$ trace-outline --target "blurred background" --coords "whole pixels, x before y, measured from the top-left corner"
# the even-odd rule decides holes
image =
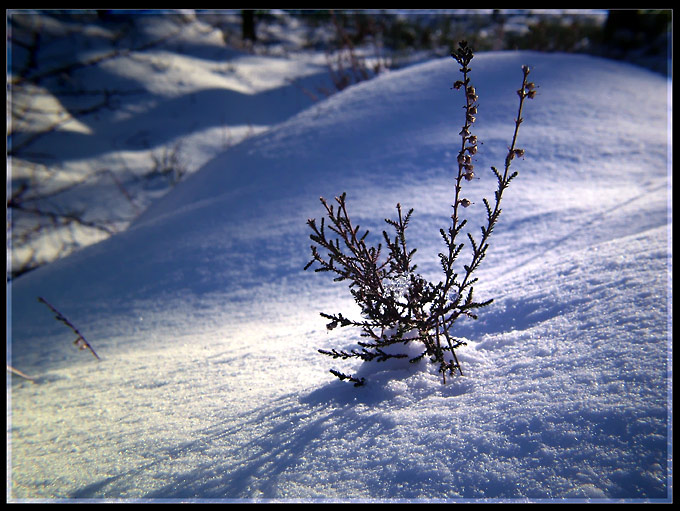
[[[151,122],[160,97],[174,97],[173,91],[196,90],[192,80],[205,78],[205,71],[238,80],[238,86],[248,94],[262,93],[267,87],[256,84],[258,58],[266,75],[286,62],[289,70],[287,101],[296,93],[312,103],[380,73],[449,55],[459,40],[466,39],[475,51],[530,50],[544,52],[577,52],[622,61],[671,77],[672,10],[452,10],[448,11],[212,10],[180,11],[116,10],[7,10],[7,158],[7,281],[127,228],[146,207],[219,152],[285,118],[267,118],[259,123],[230,125],[228,120],[207,127],[186,118],[183,130],[169,134],[163,115],[156,115],[156,124]],[[285,114],[290,115],[310,104],[298,100]],[[182,58],[182,72],[170,80],[170,72]],[[311,76],[316,68],[316,81],[299,81],[300,76]],[[256,101],[247,108],[258,109]],[[243,94],[233,101],[244,101]]]

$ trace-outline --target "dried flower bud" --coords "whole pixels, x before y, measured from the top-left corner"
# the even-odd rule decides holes
[[[468,138],[468,142],[473,145],[476,145],[477,143],[477,136],[473,135],[472,135]]]
[[[469,146],[465,149],[469,152],[469,154],[473,155],[476,154],[477,150],[477,146],[475,145],[471,145],[473,146]]]
[[[468,164],[471,160],[470,156],[461,152],[462,153],[459,153],[457,160],[459,164],[463,165]]]
[[[464,176],[467,181],[472,181],[470,180],[474,179],[474,172],[470,171],[468,171]]]
[[[477,114],[477,106],[472,105],[468,110],[468,113],[473,115]]]
[[[530,90],[527,94],[527,96],[531,99],[533,99],[534,98],[536,94],[536,90]]]
[[[516,149],[512,152],[514,152],[514,154],[520,157],[523,157],[525,153],[524,149]]]
[[[462,206],[466,208],[472,204],[468,199],[464,198],[462,199],[460,199],[459,202]]]
[[[475,88],[472,86],[468,86],[466,90],[466,94],[471,102],[476,102],[478,98]]]
[[[461,88],[464,84],[464,82],[459,80],[455,82],[454,81],[453,88],[457,90]]]

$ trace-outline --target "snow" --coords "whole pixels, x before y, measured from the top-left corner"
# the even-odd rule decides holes
[[[82,28],[97,25],[84,13],[71,23],[35,13],[22,13],[23,19],[38,18],[33,24],[45,32],[38,56],[38,74],[48,75],[38,86],[14,87],[10,100],[27,113],[12,118],[12,144],[19,147],[36,133],[47,131],[11,159],[13,181],[40,179],[40,192],[49,196],[47,209],[59,211],[85,210],[84,219],[117,232],[125,229],[136,215],[169,189],[168,178],[152,175],[156,161],[176,157],[174,167],[190,174],[225,149],[286,119],[314,103],[309,93],[330,83],[324,55],[304,53],[255,55],[226,46],[221,30],[192,17],[183,21],[179,14],[138,15],[130,28],[122,20],[95,31]],[[64,242],[72,236],[80,247],[108,237],[102,230],[77,226],[58,230],[49,225],[41,231],[52,235],[35,236],[35,242],[10,246],[14,268],[34,257],[39,264],[63,256]],[[58,69],[63,58],[70,64],[101,59],[101,63],[49,78],[49,70]],[[110,91],[110,108],[99,108],[91,115],[73,118],[71,112],[103,101],[102,91]],[[21,69],[22,45],[15,44],[10,55]],[[23,231],[32,232],[34,224],[26,225],[20,211],[13,215]],[[219,15],[223,24],[241,21],[237,13]],[[72,189],[51,198],[50,193],[71,185]],[[22,31],[15,27],[13,37],[22,41]],[[127,33],[128,39],[119,42],[120,32]],[[59,130],[48,129],[57,123]]]
[[[527,155],[514,164],[520,174],[504,195],[503,210],[475,289],[479,299],[495,298],[476,321],[456,322],[456,334],[469,342],[457,352],[465,375],[443,384],[434,367],[395,360],[384,363],[338,363],[316,350],[355,347],[359,333],[340,328],[327,332],[319,311],[358,315],[345,284],[331,282],[327,275],[301,271],[309,257],[307,218],[323,215],[319,196],[330,198],[346,190],[352,218],[377,236],[397,203],[415,210],[408,233],[420,274],[437,279],[440,227],[447,226],[462,109],[460,93],[450,89],[459,68],[450,58],[433,60],[379,76],[314,104],[292,106],[280,97],[254,96],[252,106],[263,100],[267,128],[218,154],[145,211],[127,230],[12,281],[8,287],[8,363],[36,381],[8,374],[8,499],[15,501],[94,500],[219,501],[573,501],[672,502],[672,255],[670,81],[631,65],[580,55],[493,51],[478,54],[470,65],[480,104],[475,131],[482,143],[474,166],[481,179],[465,185],[465,195],[475,204],[465,210],[470,226],[481,225],[483,196],[491,196],[496,182],[488,166],[501,166],[511,137],[522,64],[529,64],[539,95],[527,103],[519,140]],[[200,71],[196,93],[228,102],[247,101],[226,78]],[[72,346],[74,335],[37,299],[40,295],[58,308],[87,338],[102,360]],[[253,82],[264,88],[279,59],[263,59],[264,72],[253,56]],[[366,377],[368,385],[357,388],[330,375],[330,367]],[[178,59],[172,72],[189,73],[195,61]],[[173,103],[179,112],[192,109],[189,101]]]

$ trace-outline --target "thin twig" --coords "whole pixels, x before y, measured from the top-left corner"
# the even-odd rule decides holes
[[[15,374],[24,378],[30,381],[35,382],[35,378],[31,377],[7,364],[7,370],[14,374]]]
[[[43,303],[49,308],[56,314],[55,318],[63,323],[69,327],[78,336],[74,342],[80,349],[89,349],[94,356],[99,360],[101,360],[95,351],[79,330],[62,314],[52,305],[43,298],[38,296],[38,301]]]

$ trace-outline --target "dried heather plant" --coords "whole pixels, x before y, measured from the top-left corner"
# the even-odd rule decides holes
[[[408,358],[407,353],[396,353],[387,347],[419,342],[423,352],[409,360],[416,362],[427,356],[437,367],[445,384],[447,375],[464,375],[455,350],[466,343],[452,335],[452,326],[462,316],[477,319],[476,310],[488,306],[494,300],[474,301],[472,288],[477,281],[472,275],[486,255],[489,238],[500,216],[500,205],[504,191],[518,174],[509,170],[515,157],[524,156],[524,150],[516,146],[525,98],[534,98],[536,91],[535,83],[528,82],[529,68],[522,65],[523,81],[518,93],[519,105],[512,140],[507,152],[503,173],[491,166],[498,183],[493,202],[483,199],[487,215],[486,225],[481,226],[481,237],[477,240],[469,231],[466,236],[470,243],[471,258],[459,274],[454,265],[466,244],[457,240],[467,221],[460,218],[461,208],[467,208],[473,203],[462,194],[464,180],[469,181],[475,177],[472,156],[477,153],[478,140],[471,130],[478,111],[478,97],[469,76],[473,52],[464,40],[452,55],[460,67],[463,79],[453,83],[453,89],[465,91],[465,122],[460,132],[461,144],[457,159],[458,168],[455,179],[453,208],[450,227],[439,229],[447,250],[438,254],[445,277],[435,285],[416,273],[412,259],[417,249],[407,249],[406,232],[413,208],[405,214],[397,203],[397,219],[384,219],[394,232],[382,231],[386,255],[383,259],[383,245],[369,246],[366,241],[370,231],[360,232],[360,226],[353,224],[348,213],[345,193],[335,198],[336,205],[321,198],[329,223],[322,217],[319,225],[314,218],[306,221],[312,231],[311,259],[304,270],[316,265],[315,272],[333,272],[335,281],[349,281],[350,292],[362,311],[362,320],[348,319],[340,313],[334,314],[320,313],[328,320],[327,329],[331,330],[339,326],[359,328],[364,341],[358,342],[359,350],[317,350],[333,358],[385,361],[394,358]],[[366,381],[331,369],[331,373],[342,380],[349,380],[359,387]]]

